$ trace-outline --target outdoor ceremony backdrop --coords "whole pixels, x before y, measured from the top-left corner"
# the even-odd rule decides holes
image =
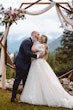
[[[45,13],[41,15],[35,16],[34,17],[32,16],[26,15],[26,20],[25,18],[22,22],[21,20],[17,21],[17,26],[14,22],[12,25],[10,29],[7,41],[7,48],[10,53],[10,54],[14,52],[9,51],[12,50],[12,49],[9,44],[11,44],[13,48],[12,42],[14,45],[14,41],[17,45],[19,42],[20,41],[21,41],[27,37],[29,37],[32,31],[34,30],[39,31],[40,34],[44,34],[48,36],[48,43],[49,43],[60,37],[62,34],[63,36],[63,33],[64,29],[60,27],[61,25],[58,17],[56,11],[55,7],[54,7],[49,11],[48,11]],[[71,67],[67,65],[66,62],[63,62],[65,66],[63,66],[63,64],[58,61],[58,65],[57,63],[56,62],[56,58],[55,55],[52,54],[51,56],[49,52],[50,59],[48,56],[48,61],[52,67],[55,71],[57,73],[61,72],[60,73],[59,75],[60,75],[69,70],[71,68],[66,68],[66,66],[69,67]],[[4,1],[6,0],[2,0],[1,2],[6,9],[11,6],[13,8],[19,8],[20,5],[23,1],[24,3],[24,0],[18,1],[19,0],[14,1],[16,0],[9,1],[11,0]],[[42,6],[37,5],[34,5],[34,6],[29,9],[30,10],[34,10],[32,9],[37,10],[38,8],[38,10],[43,8],[44,7],[46,6],[44,5],[40,5]],[[0,25],[0,30],[1,32],[5,30],[5,27],[1,26]],[[7,71],[7,73],[10,77],[11,73],[10,75],[10,70],[13,71],[7,67],[8,68]],[[64,2],[68,0],[61,0],[58,2],[63,1],[61,2],[65,1]],[[58,41],[56,41],[54,45],[54,47],[57,42]],[[33,1],[34,3],[34,0],[32,0],[31,1],[32,2]],[[45,2],[47,1],[49,0],[45,0]],[[66,60],[67,62],[67,58],[66,56]],[[24,8],[26,6],[25,4]],[[13,47],[16,48],[16,47],[17,46]],[[58,59],[60,60],[62,58]],[[59,0],[54,0],[57,1]],[[8,69],[9,69],[9,73],[8,70]],[[58,55],[60,56],[60,54]],[[55,64],[56,64],[57,64],[56,66]],[[59,69],[58,67],[59,65]],[[28,0],[29,1],[31,0]],[[52,44],[53,46],[53,43]],[[10,47],[10,50],[9,49]],[[63,54],[62,55],[63,57]],[[70,61],[71,63],[71,60]],[[62,71],[63,70],[65,71]]]

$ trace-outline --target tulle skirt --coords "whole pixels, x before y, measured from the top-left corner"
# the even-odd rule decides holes
[[[44,105],[56,107],[60,107],[73,108],[73,97],[67,93],[60,83],[57,77],[52,69],[48,63],[43,59],[36,59],[32,61],[30,69],[28,75],[25,86],[21,95],[20,100],[22,102],[28,103],[31,104],[40,105]]]

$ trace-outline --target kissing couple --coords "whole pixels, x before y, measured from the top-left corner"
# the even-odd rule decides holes
[[[18,54],[15,59],[15,63],[14,61],[16,68],[16,74],[13,86],[12,93],[11,102],[18,102],[17,98],[16,97],[17,90],[19,85],[22,79],[23,85],[23,90],[20,97],[20,102],[32,104],[37,105],[45,105],[49,106],[58,107],[73,108],[73,96],[72,96],[65,91],[56,75],[50,66],[45,60],[48,53],[47,36],[43,35],[39,36],[41,35],[36,31],[34,31],[31,33],[31,37],[28,38],[23,41],[20,46]],[[40,43],[36,45],[36,43],[37,39]],[[31,62],[31,58],[35,58],[32,60]]]

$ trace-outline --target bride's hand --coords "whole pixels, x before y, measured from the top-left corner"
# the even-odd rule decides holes
[[[45,56],[45,54],[41,53],[39,54],[39,58],[44,58]]]

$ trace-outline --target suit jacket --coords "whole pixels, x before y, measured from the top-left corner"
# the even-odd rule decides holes
[[[17,57],[16,57],[14,62],[17,68],[18,67],[21,69],[25,70],[29,70],[29,69],[31,62],[31,57],[36,58],[37,58],[37,55],[35,53],[31,52],[31,48],[33,44],[32,39],[30,38],[25,39],[22,43],[21,43]]]

